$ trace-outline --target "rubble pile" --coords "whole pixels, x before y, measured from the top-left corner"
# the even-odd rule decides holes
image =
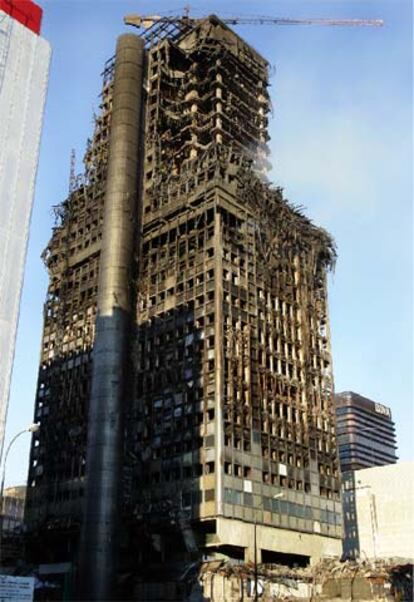
[[[408,602],[413,600],[413,565],[399,562],[392,559],[372,561],[342,561],[329,559],[311,567],[301,568],[294,568],[273,564],[259,565],[257,572],[257,585],[258,597],[262,602],[289,601],[298,601],[309,602],[326,601],[333,602],[343,600],[387,602]],[[234,602],[239,601],[248,602],[254,599],[255,587],[255,566],[251,563],[236,563],[226,560],[215,560],[202,563],[186,574],[187,595],[185,599],[189,602],[195,602],[200,600],[212,602]]]

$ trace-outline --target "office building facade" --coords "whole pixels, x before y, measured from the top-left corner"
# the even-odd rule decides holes
[[[394,558],[396,563],[414,563],[414,522],[412,518],[412,510],[414,503],[413,462],[397,462],[399,463],[373,467],[345,473],[343,484],[344,538],[344,557],[348,559],[387,559]]]
[[[13,361],[30,221],[38,159],[41,130],[46,94],[51,50],[47,41],[40,37],[42,10],[34,3],[28,0],[0,0],[0,216],[0,420],[0,459],[2,455]]]
[[[341,472],[395,463],[397,461],[396,450],[397,446],[396,441],[395,426],[392,418],[391,409],[353,392],[343,392],[335,395],[338,443]]]

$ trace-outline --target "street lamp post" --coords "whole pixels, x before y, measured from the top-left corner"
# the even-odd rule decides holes
[[[39,431],[40,425],[36,423],[32,423],[27,427],[23,430],[19,432],[13,437],[9,443],[5,453],[3,465],[3,469],[0,490],[0,565],[2,562],[2,545],[3,523],[3,511],[4,513],[3,504],[4,487],[6,471],[6,466],[8,455],[12,446],[17,439],[19,437],[25,433],[33,433]]]
[[[257,519],[256,510],[262,506],[263,500],[256,509],[255,507],[254,520],[254,543],[253,541],[254,547],[254,602],[258,602],[258,573],[257,550]],[[278,499],[284,497],[284,491],[274,495],[271,499]]]
[[[258,600],[258,574],[257,551],[257,519],[256,512],[255,510],[254,521],[254,598],[255,602]]]

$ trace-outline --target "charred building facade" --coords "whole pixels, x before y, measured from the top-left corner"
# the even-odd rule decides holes
[[[327,301],[326,276],[336,257],[332,239],[283,198],[282,190],[267,183],[268,65],[263,58],[215,16],[174,27],[153,26],[144,37],[144,81],[132,76],[127,91],[135,87],[142,95],[142,113],[136,123],[128,112],[130,126],[139,128],[135,160],[139,173],[135,195],[124,193],[126,220],[134,243],[126,253],[129,262],[114,279],[126,278],[125,290],[114,290],[109,305],[128,313],[122,373],[112,374],[112,383],[122,380],[121,402],[105,419],[117,422],[121,413],[120,440],[111,444],[120,452],[113,466],[122,466],[116,474],[122,502],[117,508],[128,537],[121,538],[132,566],[207,555],[253,560],[253,528],[256,522],[258,560],[311,559],[340,554],[341,512]],[[51,279],[46,302],[42,353],[35,413],[42,426],[32,440],[27,512],[33,556],[49,551],[48,561],[76,560],[85,488],[90,487],[92,466],[91,423],[94,442],[109,423],[95,421],[96,349],[99,325],[103,257],[109,229],[116,221],[107,208],[113,146],[117,81],[126,71],[120,52],[105,68],[100,116],[85,156],[85,172],[57,212],[58,222],[44,256]]]

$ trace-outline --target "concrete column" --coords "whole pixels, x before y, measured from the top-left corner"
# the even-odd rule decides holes
[[[122,472],[123,430],[123,399],[126,377],[126,368],[131,316],[130,282],[139,205],[139,151],[141,143],[141,113],[144,60],[144,44],[142,39],[132,34],[119,36],[116,52],[111,130],[110,134],[108,171],[105,196],[103,235],[99,272],[98,307],[93,355],[92,385],[89,408],[86,471],[86,488],[85,511],[82,528],[79,567],[78,598],[84,600],[113,600],[118,552],[119,521],[122,509],[120,504]]]

